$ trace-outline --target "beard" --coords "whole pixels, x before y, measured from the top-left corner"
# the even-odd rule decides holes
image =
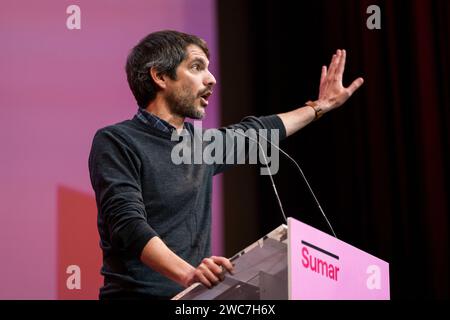
[[[183,88],[179,91],[171,92],[167,97],[168,106],[171,112],[181,117],[186,117],[199,120],[204,117],[205,113],[202,107],[195,107],[196,101],[201,96],[192,94],[188,88]]]

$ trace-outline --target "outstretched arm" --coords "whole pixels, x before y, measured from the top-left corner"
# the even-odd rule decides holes
[[[353,81],[349,87],[345,88],[342,83],[342,80],[345,67],[346,57],[346,50],[338,50],[333,56],[329,68],[323,66],[320,80],[319,95],[318,100],[312,102],[308,102],[307,105],[286,113],[278,114],[285,126],[287,136],[296,132],[317,118],[330,111],[344,104],[351,95],[363,84],[364,80],[360,77]]]

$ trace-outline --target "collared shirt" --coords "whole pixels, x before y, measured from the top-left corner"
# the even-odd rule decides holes
[[[89,169],[91,182],[95,192],[98,211],[97,222],[103,254],[103,264],[101,272],[104,277],[104,284],[100,291],[100,299],[136,296],[144,294],[150,297],[158,296],[166,297],[173,296],[181,291],[183,287],[143,264],[140,258],[143,249],[153,237],[159,236],[172,251],[193,266],[198,266],[205,257],[211,256],[211,225],[213,176],[235,166],[226,162],[227,154],[222,154],[222,161],[201,165],[176,164],[173,160],[174,141],[168,139],[169,133],[162,131],[169,130],[164,121],[150,115],[146,117],[143,111],[140,116],[98,130],[94,137],[89,158]],[[229,130],[268,129],[278,129],[282,140],[286,135],[285,128],[281,119],[275,115],[257,118],[248,118],[237,124],[228,126]],[[193,125],[189,122],[185,122],[185,127],[192,129]],[[147,125],[157,126],[160,130]],[[243,150],[248,153],[248,147]]]
[[[144,109],[139,108],[137,113],[136,115],[138,119],[144,123],[160,130],[164,132],[171,133],[175,130],[176,130],[176,128],[166,121],[160,118]]]

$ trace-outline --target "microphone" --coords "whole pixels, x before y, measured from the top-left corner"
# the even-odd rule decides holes
[[[297,162],[288,154],[275,144],[263,136],[259,134],[258,130],[256,130],[258,136],[262,138],[268,142],[277,149],[295,164],[307,186],[310,193],[312,195],[319,210],[323,216],[335,238],[337,237],[331,224],[328,219],[317,198],[301,168]],[[269,175],[272,181],[275,192],[285,221],[287,220],[282,207],[272,176],[265,154],[264,150],[262,150],[263,155],[267,166],[269,170],[270,175]],[[243,119],[244,120],[248,118],[257,121],[264,129],[265,127],[259,118],[252,116],[250,116]],[[256,141],[261,148],[263,149],[259,141]],[[254,142],[255,140],[250,137],[247,138],[252,139]]]
[[[264,149],[258,140],[254,139],[253,138],[242,133],[237,130],[234,130],[235,133],[237,133],[245,138],[249,138],[251,140],[255,142],[259,145],[260,149],[262,152],[265,163],[269,172],[269,176],[271,180],[274,191],[275,194],[278,201],[279,206],[285,222],[287,223],[287,219],[279,196],[273,179],[271,170],[267,160],[266,153],[265,155]]]

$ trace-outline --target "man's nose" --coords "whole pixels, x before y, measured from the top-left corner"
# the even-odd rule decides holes
[[[207,74],[204,81],[206,86],[211,86],[211,87],[215,85],[216,84],[216,80],[213,74],[208,70],[207,69]]]

